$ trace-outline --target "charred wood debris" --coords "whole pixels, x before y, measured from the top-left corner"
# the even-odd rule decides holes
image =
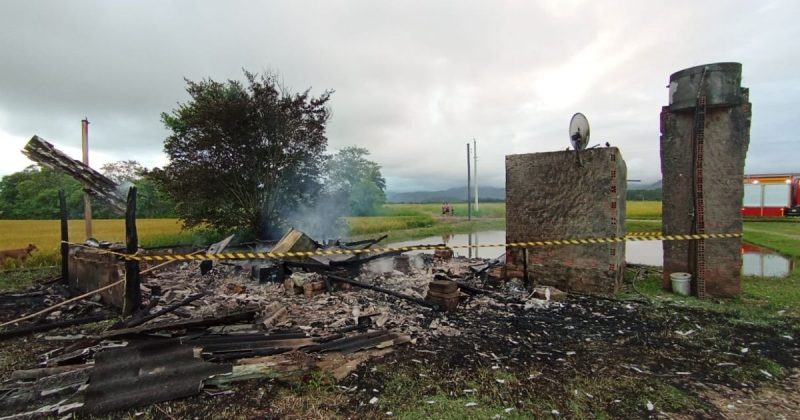
[[[552,288],[528,288],[518,281],[500,283],[503,256],[493,260],[454,258],[451,250],[437,250],[435,254],[406,255],[400,251],[330,255],[281,260],[189,261],[142,268],[142,307],[124,320],[116,310],[98,302],[97,295],[63,305],[31,321],[4,326],[0,331],[0,342],[32,335],[57,347],[38,356],[38,365],[11,372],[0,383],[0,419],[76,413],[99,414],[222,390],[239,381],[263,378],[281,381],[299,380],[313,371],[322,371],[341,381],[364,361],[389,354],[395,346],[415,344],[418,339],[430,336],[457,336],[460,330],[443,322],[428,322],[435,314],[463,310],[480,312],[512,306],[520,310],[545,307],[564,298],[564,293]],[[68,300],[71,292],[59,279],[50,279],[29,292],[0,294],[0,324]],[[385,237],[355,242],[331,241],[324,245],[294,229],[276,243],[230,246],[232,236],[211,246],[207,251],[237,250],[285,252],[324,249],[364,249],[374,247]],[[57,334],[54,330],[98,322],[107,321],[73,334]]]

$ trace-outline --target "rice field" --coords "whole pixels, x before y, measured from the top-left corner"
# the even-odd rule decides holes
[[[379,233],[431,228],[437,225],[447,225],[451,228],[455,228],[454,224],[462,223],[467,214],[467,203],[455,203],[451,204],[455,209],[455,217],[442,217],[440,203],[426,204],[385,204],[377,217],[350,217],[345,220],[350,236],[369,235]],[[0,249],[9,249],[22,248],[31,243],[36,245],[39,249],[29,261],[27,265],[48,265],[57,262],[60,237],[60,224],[58,220],[0,220]],[[138,219],[137,224],[140,243],[143,247],[174,244],[206,244],[212,242],[217,237],[204,231],[194,230],[183,230],[178,219]],[[94,237],[102,240],[117,241],[124,241],[124,221],[120,219],[94,220],[93,225]],[[652,201],[627,201],[627,215],[628,219],[656,220],[661,218],[661,203]],[[473,217],[487,221],[503,219],[505,215],[505,203],[481,203],[480,210],[473,213]],[[69,234],[72,241],[81,242],[84,240],[83,220],[69,220]]]
[[[58,258],[60,238],[60,220],[0,220],[0,249],[9,249],[22,248],[30,244],[36,245],[39,250],[34,252],[27,265],[31,266],[54,264]],[[144,246],[153,246],[182,243],[196,243],[203,240],[203,232],[183,230],[181,225],[177,219],[141,219],[136,221],[140,244]],[[93,236],[98,239],[112,241],[125,241],[124,220],[120,219],[93,220]],[[83,220],[70,220],[68,224],[70,241],[82,243],[85,239],[84,224]],[[6,266],[14,264],[9,261]]]
[[[626,201],[626,218],[631,219],[661,219],[662,211],[662,202],[658,201]]]

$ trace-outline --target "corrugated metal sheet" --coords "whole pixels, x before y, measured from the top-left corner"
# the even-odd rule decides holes
[[[232,372],[232,365],[203,362],[192,346],[182,345],[176,340],[156,340],[121,349],[105,350],[95,356],[95,367],[90,374],[89,385],[86,389],[84,411],[93,414],[97,414],[191,396],[200,393],[203,380],[212,375]]]

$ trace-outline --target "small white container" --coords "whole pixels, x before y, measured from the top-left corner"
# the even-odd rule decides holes
[[[689,296],[691,292],[691,281],[692,277],[690,273],[680,272],[670,273],[671,284],[673,293],[685,296]]]

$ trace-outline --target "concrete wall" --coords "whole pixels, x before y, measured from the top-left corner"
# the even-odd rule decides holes
[[[626,166],[618,148],[593,148],[581,152],[582,167],[578,166],[574,151],[549,152],[506,156],[506,205],[507,243],[537,240],[624,236],[626,181]],[[614,294],[621,286],[625,257],[624,243],[536,247],[529,249],[529,273],[536,284],[551,285],[566,291],[599,294]],[[509,247],[507,255],[508,272],[522,276],[522,250]]]
[[[703,178],[705,233],[742,233],[741,213],[743,190],[744,164],[749,142],[751,111],[747,89],[742,88],[742,103],[737,105],[709,107],[706,112],[704,137]],[[663,232],[668,235],[692,233],[694,205],[693,160],[693,133],[694,109],[673,111],[664,106],[661,115],[661,156],[663,180]],[[710,296],[736,296],[741,290],[741,264],[740,239],[712,239],[695,245],[687,241],[663,242],[664,256],[663,287],[667,290],[671,289],[669,274],[676,272],[693,272],[693,259],[699,245],[705,249],[705,272],[706,294]],[[693,292],[696,293],[696,282],[693,282]]]

